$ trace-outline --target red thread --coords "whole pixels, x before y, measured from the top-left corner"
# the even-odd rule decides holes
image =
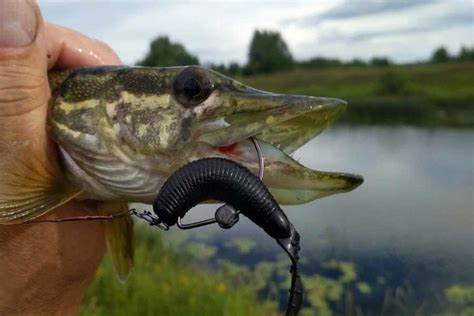
[[[96,220],[111,220],[122,217],[131,215],[133,211],[133,209],[116,214],[110,215],[89,215],[83,216],[67,217],[58,219],[44,220],[34,220],[21,223],[22,224],[48,223],[55,223],[68,222],[75,221]]]

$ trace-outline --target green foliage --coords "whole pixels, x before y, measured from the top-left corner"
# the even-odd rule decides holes
[[[373,291],[368,283],[359,280],[355,264],[351,262],[334,260],[317,262],[316,264],[326,271],[330,271],[331,277],[320,275],[310,275],[306,274],[302,277],[305,291],[305,303],[300,315],[312,316],[317,315],[338,315],[343,309],[348,315],[357,309],[353,300],[355,292],[360,296],[370,295]],[[245,284],[251,287],[266,301],[279,302],[287,300],[287,292],[291,278],[288,272],[288,258],[282,254],[276,261],[260,261],[253,267],[237,264],[228,260],[218,260],[218,270],[233,284]],[[306,257],[300,259],[303,266],[307,263]],[[286,307],[280,305],[280,309]]]
[[[371,59],[370,64],[374,66],[381,67],[387,66],[391,65],[391,63],[389,59],[384,57],[375,57]]]
[[[145,66],[160,66],[164,67],[169,66],[174,66],[195,65],[199,64],[198,58],[194,56],[187,52],[183,45],[176,43],[171,42],[168,37],[164,36],[163,37],[159,37],[152,41],[150,45],[150,49],[144,60],[138,62],[138,65]]]
[[[456,284],[458,285],[453,285],[445,289],[444,293],[449,303],[460,305],[468,304],[474,306],[474,286],[466,286],[460,285]]]
[[[121,284],[117,279],[109,256],[101,265],[81,307],[80,315],[220,315],[263,315],[272,316],[281,315],[282,299],[286,302],[290,278],[288,271],[288,258],[283,254],[272,261],[259,261],[252,266],[221,259],[213,260],[216,264],[212,271],[208,270],[209,260],[216,252],[216,247],[196,239],[180,240],[177,244],[166,246],[157,231],[141,225],[138,231],[135,268],[126,284]],[[302,279],[305,290],[305,302],[300,316],[331,315],[362,315],[363,311],[356,301],[373,294],[382,282],[368,283],[360,279],[356,266],[353,262],[337,260],[328,260],[315,263],[322,272],[315,274],[305,274]],[[408,281],[393,290],[388,287],[379,315],[423,315],[424,304],[420,304],[417,295]],[[457,315],[468,316],[474,312],[474,286],[455,284],[444,290],[444,295],[438,295],[442,301],[443,310],[438,312],[440,316]],[[243,247],[245,253],[252,243],[247,240],[241,239],[223,246]],[[303,267],[309,263],[304,256],[301,260]]]
[[[251,41],[248,56],[248,63],[245,68],[245,74],[268,73],[291,69],[293,66],[293,60],[286,43],[278,32],[266,31],[260,31],[256,30]]]
[[[281,93],[336,97],[348,101],[349,105],[346,112],[335,123],[340,124],[382,125],[397,124],[424,126],[474,127],[474,78],[472,74],[474,70],[474,63],[470,62],[458,63],[451,63],[410,66],[390,66],[390,68],[365,66],[353,67],[339,67],[323,69],[305,70],[298,70],[268,75],[257,75],[243,79],[244,83],[259,89]]]
[[[357,271],[355,264],[351,262],[331,260],[326,262],[321,262],[321,267],[338,273],[338,277],[332,278],[320,275],[310,276],[304,276],[305,293],[310,303],[310,307],[303,310],[301,315],[310,316],[318,315],[327,316],[338,314],[334,307],[336,305],[344,307],[344,311],[338,311],[347,315],[354,314],[356,307],[353,301],[354,291],[358,292],[361,295],[368,295],[372,292],[369,284],[358,280]]]
[[[474,286],[468,286],[456,284],[449,287],[444,290],[444,294],[447,302],[446,305],[446,310],[442,315],[458,315],[463,316],[474,315]]]
[[[184,246],[184,250],[188,253],[192,253],[195,258],[201,260],[208,260],[213,257],[216,253],[217,251],[216,247],[208,245],[204,243],[190,241]]]
[[[303,279],[303,284],[305,288],[305,303],[301,315],[331,315],[339,312],[341,308],[352,312],[356,308],[352,298],[354,294],[361,296],[370,295],[372,291],[371,286],[358,278],[356,265],[352,262],[333,260],[312,262],[329,273],[331,277],[304,274]],[[225,259],[217,259],[216,273],[235,286],[244,286],[251,289],[252,293],[258,293],[261,302],[265,302],[265,306],[277,306],[288,299],[287,295],[291,277],[288,272],[289,264],[287,256],[282,253],[273,261],[260,260],[254,265],[241,264]],[[235,249],[236,261],[240,258],[248,258],[248,253],[258,248],[258,244],[251,239],[232,239],[223,244],[223,249]],[[192,250],[186,254],[189,264],[200,266],[208,264],[210,261],[204,260],[196,251]],[[183,249],[185,245],[196,239],[192,238],[191,240],[182,240],[176,245],[179,249]],[[303,257],[300,261],[303,267],[308,263],[307,258]],[[209,247],[205,240],[200,240],[203,245],[197,248],[205,248]],[[286,308],[284,305],[280,305],[280,309]]]
[[[364,282],[357,282],[356,285],[357,290],[361,293],[364,294],[369,295],[371,292],[372,291],[370,285],[368,283]]]
[[[225,64],[210,64],[208,67],[223,74],[230,76],[235,76],[242,75],[243,73],[243,69],[239,64],[235,62],[231,62],[227,67]]]
[[[228,67],[227,70],[228,74],[233,76],[238,75],[242,73],[242,67],[236,62],[231,62]]]
[[[309,60],[296,63],[298,67],[298,68],[305,69],[317,69],[335,67],[343,65],[343,64],[340,60],[333,58],[317,57],[316,57],[309,59]]]
[[[444,63],[449,61],[450,59],[449,55],[446,48],[444,47],[440,47],[434,51],[432,57],[431,56],[431,61],[434,63]]]
[[[81,307],[80,315],[191,315],[236,315],[278,315],[272,304],[256,301],[256,291],[250,286],[243,284],[232,284],[223,272],[211,272],[193,267],[187,260],[188,256],[180,254],[163,244],[158,232],[142,225],[138,231],[135,267],[129,279],[125,284],[121,284],[118,280],[113,269],[110,258],[106,258],[98,271],[95,279],[86,296]],[[210,248],[201,246],[200,250]],[[193,252],[193,248],[187,250]]]
[[[253,251],[256,247],[257,246],[255,241],[251,239],[233,239],[227,242],[226,241],[225,247],[227,248],[236,250],[239,254],[247,254]]]
[[[363,66],[367,64],[362,60],[357,58],[356,58],[354,59],[347,64],[349,66]]]
[[[248,56],[248,65],[242,66],[235,62],[227,64],[216,64],[212,63],[207,65],[210,68],[229,76],[236,76],[262,74],[278,72],[289,70],[294,68],[299,69],[324,69],[338,67],[347,68],[357,66],[361,67],[363,66],[386,67],[393,64],[387,57],[374,57],[368,62],[356,58],[349,62],[345,62],[335,58],[317,56],[304,61],[294,61],[287,45],[279,32],[269,31],[262,31],[256,30],[251,41]],[[149,52],[143,60],[136,64],[143,66],[172,66],[195,65],[199,64],[198,58],[187,51],[181,43],[172,43],[167,36],[161,36],[152,41]],[[444,63],[449,61],[468,62],[474,61],[474,47],[471,48],[463,46],[459,52],[458,56],[452,57],[444,47],[437,48],[433,53],[429,62],[436,63]]]
[[[407,93],[406,83],[403,77],[400,76],[400,74],[392,70],[384,73],[382,75],[375,90],[375,94],[385,96],[389,95],[394,96],[399,95],[403,95]]]
[[[461,62],[474,61],[474,47],[468,48],[463,46],[461,49],[457,58],[457,60]]]

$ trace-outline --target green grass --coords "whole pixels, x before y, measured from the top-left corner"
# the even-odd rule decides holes
[[[298,70],[291,72],[240,78],[244,83],[257,88],[269,91],[283,93],[335,97],[343,99],[349,102],[348,111],[340,118],[339,123],[376,125],[397,124],[414,125],[436,127],[440,126],[463,127],[474,127],[474,63],[455,63],[427,65],[377,67],[341,67],[326,69]]]
[[[257,301],[257,295],[253,287],[242,284],[233,285],[226,274],[222,271],[210,271],[199,269],[188,262],[188,257],[169,247],[164,245],[156,229],[152,230],[144,226],[139,226],[137,232],[136,260],[134,270],[125,284],[119,282],[113,269],[110,258],[106,257],[103,263],[98,270],[96,277],[85,298],[81,307],[81,315],[159,315],[163,316],[170,315],[223,315],[227,316],[238,315],[279,315],[276,311],[276,305],[268,302]]]

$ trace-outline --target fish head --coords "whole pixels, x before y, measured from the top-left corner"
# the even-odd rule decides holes
[[[335,98],[277,94],[263,91],[250,87],[214,71],[195,66],[179,69],[172,82],[170,103],[184,109],[181,127],[181,143],[174,149],[179,151],[177,155],[190,161],[201,158],[219,156],[237,161],[257,173],[259,169],[259,157],[251,137],[255,138],[261,147],[265,162],[264,173],[264,181],[279,203],[288,204],[300,204],[325,196],[341,192],[351,191],[363,182],[362,177],[352,174],[313,170],[302,165],[291,157],[294,152],[329,126],[346,108],[346,102]]]
[[[223,157],[236,161],[257,173],[259,168],[259,157],[250,138],[255,138],[260,145],[265,159],[264,182],[280,204],[300,204],[325,196],[354,189],[362,183],[362,177],[351,174],[313,170],[302,165],[291,157],[294,152],[329,126],[346,109],[346,102],[333,98],[277,94],[255,89],[214,71],[197,66],[161,68],[133,67],[104,67],[88,69],[76,72],[61,85],[49,115],[56,141],[77,160],[82,160],[82,166],[89,168],[88,174],[97,174],[106,170],[113,159],[108,156],[104,160],[102,170],[93,170],[100,156],[111,153],[122,160],[142,168],[155,169],[153,173],[165,178],[184,165],[194,160],[207,157]],[[90,159],[97,160],[91,164]]]

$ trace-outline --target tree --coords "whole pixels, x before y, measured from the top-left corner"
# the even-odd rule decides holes
[[[255,30],[250,46],[248,56],[248,63],[245,70],[246,74],[263,73],[269,73],[277,71],[292,69],[293,65],[293,59],[287,45],[278,32],[268,31],[261,31]]]
[[[385,57],[375,57],[371,59],[370,64],[374,66],[389,66],[391,63],[389,59]]]
[[[446,48],[444,47],[438,47],[433,53],[431,60],[434,63],[443,63],[448,62],[450,58]]]
[[[138,65],[145,66],[174,66],[195,65],[199,64],[198,58],[194,56],[187,52],[183,45],[176,43],[172,43],[167,36],[163,36],[157,38],[151,42],[150,46],[150,50],[146,56],[142,61],[138,62]]]
[[[356,58],[354,58],[354,59],[350,61],[347,65],[352,66],[366,66],[367,64],[363,60]]]
[[[470,48],[464,47],[464,45],[461,49],[457,58],[460,61],[474,61],[474,47]]]
[[[314,57],[310,59],[309,60],[298,63],[300,65],[304,68],[327,68],[331,67],[340,66],[344,64],[339,60],[334,58],[318,57]]]
[[[228,76],[232,76],[241,75],[242,71],[242,68],[238,63],[234,62],[229,62],[231,63],[227,66],[224,64],[215,64],[211,63],[205,66],[226,75]]]
[[[218,64],[210,63],[205,65],[206,67],[216,71],[223,74],[227,74],[227,68],[225,64]]]
[[[229,75],[236,76],[234,75],[239,75],[241,74],[242,68],[239,64],[235,62],[231,62],[229,65],[228,70]]]

